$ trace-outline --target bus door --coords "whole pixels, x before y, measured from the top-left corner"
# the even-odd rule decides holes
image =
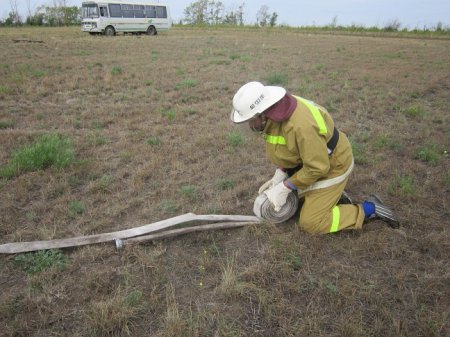
[[[108,9],[107,5],[99,5],[99,27],[100,29],[104,29],[107,23],[104,19],[109,17]]]

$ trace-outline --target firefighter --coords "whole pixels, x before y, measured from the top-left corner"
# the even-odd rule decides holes
[[[269,159],[277,167],[272,178],[261,186],[258,192],[266,195],[276,212],[283,207],[290,192],[295,190],[304,200],[298,224],[304,230],[311,233],[330,233],[346,229],[361,229],[365,218],[379,218],[392,227],[398,227],[399,223],[391,210],[383,204],[377,196],[371,196],[361,204],[354,204],[347,198],[344,190],[354,163],[351,145],[346,135],[336,128],[333,120],[325,108],[311,101],[288,93],[284,88],[275,86],[266,86],[259,82],[249,82],[239,89],[233,99],[233,108],[230,118],[235,123],[247,123],[253,131],[262,133],[266,142],[266,152]]]

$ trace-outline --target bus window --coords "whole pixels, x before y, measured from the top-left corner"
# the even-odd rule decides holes
[[[134,17],[137,18],[144,18],[144,10],[145,6],[143,5],[134,5]]]
[[[122,12],[120,4],[109,4],[109,9],[111,17],[122,17]]]
[[[166,7],[162,6],[156,6],[156,10],[157,18],[167,18],[167,14]]]
[[[85,18],[96,18],[99,16],[98,13],[98,8],[96,4],[83,4],[82,7],[82,17]]]
[[[145,6],[146,19],[147,18],[156,18],[156,10],[155,6]]]
[[[108,11],[107,7],[100,7],[100,13],[101,17],[108,17]]]
[[[134,14],[133,5],[124,4],[122,5],[121,6],[124,19],[125,18],[133,18],[134,16]]]

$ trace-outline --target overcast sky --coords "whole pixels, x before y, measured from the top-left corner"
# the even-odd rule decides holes
[[[450,0],[295,0],[222,0],[227,11],[237,9],[240,4],[245,3],[244,11],[246,23],[254,23],[256,19],[256,14],[262,5],[269,6],[269,13],[276,12],[278,16],[278,24],[287,24],[291,26],[314,25],[323,25],[330,24],[335,16],[337,19],[337,24],[347,26],[352,24],[384,27],[387,23],[397,20],[402,24],[402,28],[414,28],[435,27],[439,21],[445,26],[450,26]],[[176,23],[183,18],[183,11],[193,0],[166,0],[161,2],[170,6],[172,17]],[[29,2],[32,12],[39,6],[44,4],[48,5],[53,4],[54,0],[11,0],[19,3],[19,11],[22,16],[26,17]],[[0,17],[5,19],[11,9],[10,0],[0,0]],[[82,0],[66,0],[70,6],[81,6]]]

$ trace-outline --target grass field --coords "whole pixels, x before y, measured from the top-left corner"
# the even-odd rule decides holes
[[[395,231],[378,221],[367,223],[361,231],[318,236],[302,233],[293,222],[279,225],[254,225],[241,229],[201,233],[126,247],[118,254],[113,243],[0,257],[0,335],[5,336],[393,336],[450,336],[449,237],[450,163],[449,159],[450,39],[439,39],[308,34],[292,30],[187,29],[177,28],[155,37],[143,36],[92,37],[75,28],[0,28],[0,243],[54,239],[114,231],[157,221],[185,213],[250,215],[258,187],[272,175],[275,168],[265,159],[264,140],[243,127],[229,122],[233,93],[250,79],[283,86],[293,93],[327,106],[337,124],[351,139],[357,164],[347,190],[358,202],[374,191],[394,207],[403,225]]]

